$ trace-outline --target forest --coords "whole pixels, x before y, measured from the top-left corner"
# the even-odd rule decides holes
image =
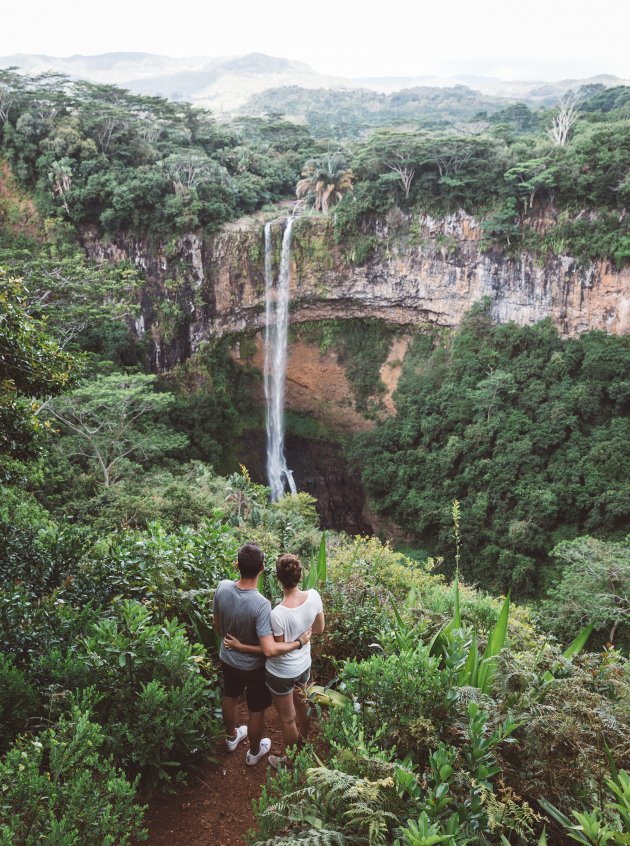
[[[362,221],[393,206],[443,213],[460,208],[482,216],[488,243],[552,255],[568,253],[585,262],[604,257],[621,266],[630,258],[630,237],[625,209],[628,197],[630,89],[589,86],[557,110],[510,104],[499,110],[481,110],[461,116],[450,108],[438,127],[420,128],[412,119],[398,126],[395,121],[365,137],[313,137],[307,127],[289,121],[272,108],[265,117],[242,117],[230,124],[219,123],[207,112],[159,98],[133,95],[115,86],[73,81],[52,73],[30,78],[9,69],[0,71],[0,121],[3,127],[1,151],[22,185],[35,195],[42,215],[112,234],[122,230],[166,241],[176,233],[200,227],[210,233],[223,223],[291,195],[306,162],[315,162],[332,185],[350,171],[354,188],[343,196],[335,217],[341,237],[360,234]],[[551,222],[542,229],[535,225],[536,211],[544,208]]]
[[[113,239],[122,231],[157,247],[190,230],[208,236],[229,221],[300,195],[304,214],[333,214],[336,237],[362,262],[377,248],[369,223],[395,206],[405,214],[447,214],[461,208],[481,218],[488,249],[563,255],[620,269],[630,261],[630,89],[595,87],[573,104],[533,109],[523,103],[416,125],[408,112],[337,133],[272,114],[224,123],[191,106],[49,74],[31,78],[0,70],[0,844],[4,846],[130,844],[146,839],[146,803],[211,767],[223,744],[217,647],[210,617],[214,592],[221,578],[234,578],[236,551],[245,540],[260,543],[270,561],[285,550],[301,555],[310,585],[319,587],[329,623],[314,645],[316,686],[309,701],[319,724],[317,743],[292,752],[292,768],[267,777],[256,805],[250,844],[388,846],[630,843],[630,621],[628,339],[594,332],[564,339],[549,320],[532,326],[494,325],[485,302],[475,305],[457,330],[416,326],[395,396],[397,416],[385,417],[379,405],[379,371],[396,329],[359,320],[300,326],[292,331],[340,353],[358,407],[375,425],[343,443],[378,514],[395,522],[407,539],[402,549],[381,538],[322,532],[314,500],[306,492],[274,502],[239,461],[239,438],[263,427],[259,373],[231,355],[235,337],[216,338],[168,373],[155,372],[147,339],[132,331],[145,278],[141,266],[89,260],[81,244],[87,230]],[[279,597],[279,583],[267,572],[260,587],[273,602]],[[558,117],[573,106],[574,121],[563,137]]]

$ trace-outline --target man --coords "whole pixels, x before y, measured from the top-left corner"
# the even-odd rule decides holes
[[[257,591],[258,578],[264,567],[264,554],[256,544],[247,543],[238,552],[238,566],[240,577],[237,581],[223,580],[217,589],[213,605],[214,630],[223,638],[228,634],[234,635],[241,642],[262,648],[262,654],[249,654],[226,649],[222,642],[220,656],[224,685],[222,708],[227,737],[226,744],[229,751],[234,751],[245,737],[249,736],[249,750],[246,755],[246,764],[253,766],[270,751],[271,741],[263,736],[265,725],[265,710],[272,703],[271,695],[265,684],[265,657],[276,656],[299,649],[310,640],[310,631],[303,633],[295,641],[275,642],[271,622],[271,603]],[[244,690],[249,716],[249,726],[237,726],[238,701]]]

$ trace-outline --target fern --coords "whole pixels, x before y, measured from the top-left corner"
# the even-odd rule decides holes
[[[276,837],[265,841],[257,841],[255,846],[349,846],[349,842],[342,833],[331,829],[320,829],[310,828],[305,831],[289,835]]]
[[[533,837],[535,825],[543,818],[535,812],[527,802],[521,799],[509,788],[501,784],[500,796],[478,784],[482,803],[488,816],[488,825],[491,831],[507,830],[515,833],[522,839],[528,841]]]
[[[306,773],[307,787],[288,794],[266,810],[264,814],[283,819],[284,825],[294,827],[296,831],[264,841],[258,841],[255,846],[347,846],[360,843],[370,846],[385,846],[389,839],[390,831],[398,825],[398,819],[391,809],[391,803],[396,801],[395,780],[390,776],[376,780],[370,780],[325,767],[309,768]]]
[[[309,784],[315,788],[323,806],[328,806],[334,813],[345,807],[343,814],[344,825],[349,826],[352,831],[366,834],[369,846],[383,846],[387,841],[387,835],[391,826],[398,823],[396,816],[387,809],[388,801],[387,790],[393,791],[395,786],[393,778],[389,777],[374,781],[349,775],[341,772],[320,767],[311,769],[306,773]]]

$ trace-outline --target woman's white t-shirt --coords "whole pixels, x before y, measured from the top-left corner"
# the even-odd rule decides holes
[[[284,642],[294,641],[301,634],[312,625],[318,613],[323,611],[322,599],[316,589],[310,589],[306,600],[300,606],[292,608],[279,604],[271,612],[271,622],[274,636],[284,636]],[[266,658],[266,669],[275,676],[282,678],[296,678],[311,666],[311,647],[310,642],[301,648],[280,656]]]

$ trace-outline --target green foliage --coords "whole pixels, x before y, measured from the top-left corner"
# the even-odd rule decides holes
[[[11,471],[7,460],[34,458],[38,444],[37,436],[45,427],[38,415],[39,406],[32,398],[58,394],[69,386],[76,364],[75,360],[61,349],[58,343],[47,334],[45,324],[30,315],[28,309],[28,293],[21,282],[0,270],[0,458],[5,476]]]
[[[311,558],[310,568],[308,572],[308,577],[304,572],[303,583],[303,590],[309,590],[315,588],[321,588],[326,586],[327,578],[326,532],[322,532],[317,558]]]
[[[326,673],[334,673],[340,661],[353,658],[364,659],[371,655],[370,645],[375,642],[387,622],[386,612],[358,579],[352,579],[346,583],[342,589],[334,583],[328,585],[322,596],[327,621],[325,632],[321,638],[316,638],[312,646],[315,663]]]
[[[137,95],[116,87],[44,74],[34,78],[8,74],[2,84],[10,103],[4,122],[2,148],[20,182],[33,191],[43,216],[66,219],[76,226],[92,225],[111,235],[123,229],[158,238],[200,227],[210,231],[239,214],[247,214],[292,192],[304,160],[318,150],[305,131],[276,120],[242,121],[238,129],[219,125],[210,114],[186,104]]]
[[[541,799],[540,803],[544,810],[565,829],[568,836],[584,846],[603,846],[608,843],[624,845],[630,843],[630,778],[625,770],[617,771],[613,761],[612,778],[606,779],[607,799],[603,807],[583,812],[573,811],[572,816],[576,819],[577,825],[546,800]]]
[[[0,762],[0,842],[13,846],[34,846],[39,843],[48,846],[80,846],[87,843],[118,844],[123,845],[147,838],[142,826],[142,808],[135,804],[135,788],[102,752],[104,737],[99,727],[90,720],[89,714],[75,710],[71,717],[33,738],[25,738],[17,742]]]
[[[276,835],[286,830],[287,824],[287,808],[284,797],[293,794],[301,788],[307,770],[312,767],[314,762],[312,749],[307,745],[300,748],[294,747],[287,750],[287,756],[291,763],[291,767],[284,767],[276,771],[268,768],[266,782],[262,786],[260,798],[252,801],[252,807],[258,824],[256,832],[249,832],[248,840],[257,842],[272,843]]]
[[[546,598],[540,603],[541,623],[563,640],[567,640],[569,635],[588,620],[596,630],[605,633],[611,642],[617,638],[623,642],[630,619],[630,547],[627,539],[619,543],[607,542],[589,536],[563,542],[552,550],[551,555],[562,567],[558,580],[549,588]]]
[[[124,532],[96,541],[94,536],[81,530],[62,529],[49,521],[39,525],[0,524],[7,543],[2,548],[0,595],[0,652],[15,657],[0,660],[0,718],[6,743],[18,732],[37,727],[66,709],[72,697],[89,707],[104,729],[106,747],[126,769],[142,774],[148,783],[169,778],[211,752],[218,734],[216,678],[201,646],[192,646],[187,631],[196,639],[212,644],[211,599],[218,580],[232,572],[237,542],[220,523],[206,523],[197,530],[183,529],[170,535],[155,523],[145,532]],[[169,619],[176,612],[185,624]]]
[[[173,406],[174,400],[171,394],[155,392],[154,387],[156,377],[152,375],[116,373],[108,376],[101,376],[84,383],[49,406],[53,418],[64,426],[67,433],[63,450],[84,458],[101,484],[107,488],[124,474],[136,471],[138,463],[178,450],[187,444],[187,439],[161,422],[160,418]]]
[[[136,361],[127,322],[136,313],[137,307],[134,303],[140,283],[139,273],[127,264],[98,263],[86,259],[84,252],[76,245],[72,228],[66,224],[51,224],[46,227],[46,239],[41,242],[33,241],[24,246],[10,238],[6,246],[0,245],[0,263],[14,276],[28,280],[27,305],[31,317],[46,321],[47,331],[58,340],[64,349],[81,350],[101,356],[118,364],[132,364]]]
[[[187,639],[184,626],[175,619],[155,622],[149,609],[139,603],[125,600],[116,605],[116,617],[99,620],[85,640],[85,658],[96,691],[88,691],[87,698],[104,730],[109,748],[117,761],[128,770],[145,774],[149,780],[169,780],[177,769],[191,762],[195,756],[208,754],[221,731],[212,712],[217,703],[213,685],[199,673],[199,664],[204,660],[204,650]]]
[[[233,575],[238,545],[229,530],[219,522],[204,521],[195,529],[184,527],[169,533],[157,522],[150,523],[145,531],[126,531],[115,534],[99,544],[73,575],[72,583],[66,589],[67,597],[79,602],[90,596],[101,605],[106,606],[121,598],[137,600],[160,617],[175,615],[187,624],[194,637],[207,646],[212,645],[211,598],[220,580]]]
[[[401,754],[426,752],[425,744],[430,734],[429,724],[434,726],[445,720],[449,709],[447,698],[448,682],[448,673],[439,669],[437,659],[430,656],[427,648],[419,645],[415,650],[385,657],[377,655],[361,662],[349,661],[345,664],[343,673],[344,693],[353,697],[360,706],[361,723],[369,736],[374,736],[381,727],[382,731],[379,743],[387,747],[395,743]]]
[[[15,666],[11,657],[0,652],[0,752],[4,752],[6,748],[15,738],[35,712],[39,697],[36,689],[28,680],[23,672]]]
[[[450,503],[455,499],[462,502],[462,533],[466,540],[462,571],[470,578],[502,591],[533,593],[541,586],[541,567],[554,543],[590,532],[615,539],[627,522],[629,493],[622,469],[630,440],[626,410],[624,373],[628,365],[628,341],[592,331],[575,340],[562,341],[548,320],[531,327],[493,326],[485,306],[474,307],[459,331],[430,350],[423,340],[414,342],[408,354],[396,394],[398,416],[379,424],[372,432],[359,436],[354,451],[375,507],[416,537],[418,544],[432,553],[452,551]]]

